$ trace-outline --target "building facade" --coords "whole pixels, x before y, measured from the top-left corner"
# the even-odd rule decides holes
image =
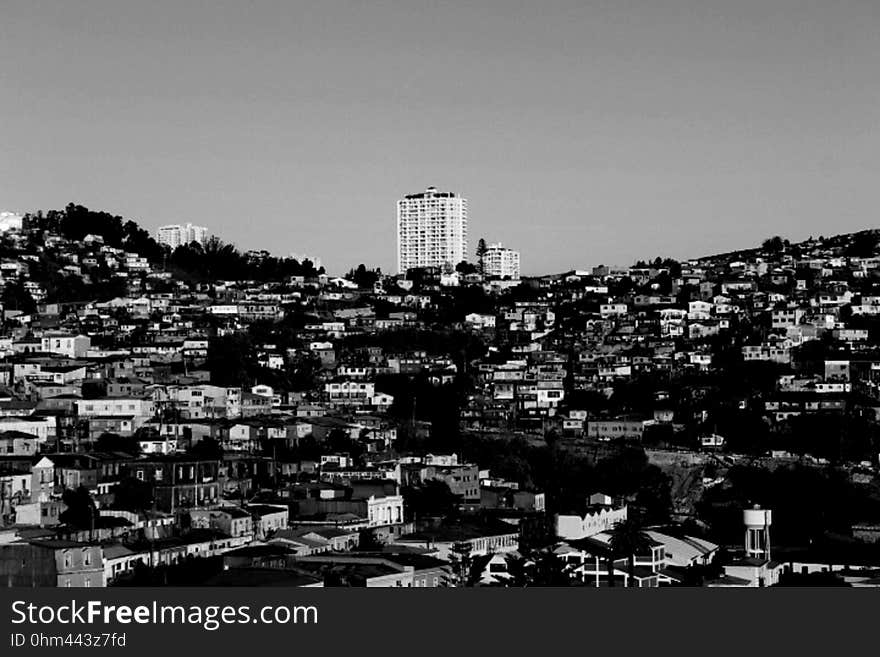
[[[58,587],[62,588],[75,587],[102,587],[106,585],[103,567],[103,555],[101,546],[64,540],[48,539],[16,542],[0,546],[0,582],[7,587]]]
[[[0,212],[0,232],[5,232],[11,230],[15,230],[19,231],[22,230],[24,218],[22,214],[4,211],[5,212]]]
[[[169,246],[171,249],[175,249],[179,246],[196,242],[203,244],[208,240],[207,228],[189,223],[182,225],[169,225],[163,226],[157,229],[157,241],[161,244]]]
[[[398,272],[405,273],[410,268],[453,266],[466,259],[467,249],[467,201],[456,193],[439,191],[434,187],[430,187],[424,192],[405,196],[397,204]]]
[[[505,247],[500,243],[495,243],[488,246],[483,258],[483,272],[485,276],[504,279],[508,278],[512,280],[517,280],[520,276],[520,254],[518,251]]]

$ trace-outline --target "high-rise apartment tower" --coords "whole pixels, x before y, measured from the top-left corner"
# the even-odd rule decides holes
[[[397,202],[398,272],[403,273],[412,268],[449,265],[454,266],[467,258],[467,201],[458,194],[450,192],[441,192],[430,186],[425,192],[406,196]]]

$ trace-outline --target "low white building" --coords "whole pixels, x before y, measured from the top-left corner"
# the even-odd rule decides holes
[[[152,400],[132,397],[106,397],[97,399],[77,400],[77,414],[81,417],[104,416],[129,416],[147,419],[152,418],[155,413],[155,405]]]
[[[54,334],[49,334],[41,337],[41,349],[43,352],[61,354],[71,358],[81,358],[86,356],[91,346],[91,340],[88,336],[82,335]]]
[[[556,529],[556,535],[562,540],[576,540],[590,537],[603,532],[611,530],[617,523],[627,519],[627,505],[614,506],[610,497],[600,494],[594,494],[588,499],[584,514],[575,513],[571,514],[557,514],[555,519]]]
[[[370,496],[367,500],[368,523],[370,527],[389,525],[402,523],[404,518],[404,501],[402,495],[390,495],[386,496]]]

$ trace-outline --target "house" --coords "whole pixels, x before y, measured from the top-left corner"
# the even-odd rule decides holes
[[[645,428],[652,422],[641,418],[625,417],[608,419],[589,419],[586,424],[586,434],[588,438],[604,442],[622,440],[641,441]]]
[[[251,513],[237,507],[225,506],[215,509],[190,509],[189,514],[192,527],[196,528],[211,529],[219,531],[226,535],[233,537],[254,537],[254,520]]]
[[[57,420],[53,417],[40,417],[33,415],[25,417],[18,417],[14,416],[0,417],[0,432],[7,433],[13,432],[15,435],[26,434],[35,437],[37,441],[40,445],[45,444],[50,438],[54,439],[56,435]]]
[[[783,564],[765,558],[745,557],[724,565],[724,577],[707,582],[706,586],[713,587],[729,586],[746,587],[761,587],[772,586],[778,583],[783,570]]]
[[[506,486],[480,486],[481,497],[480,506],[485,509],[515,509],[525,511],[543,512],[545,508],[545,493],[513,489]]]
[[[17,504],[15,507],[15,524],[23,526],[28,526],[51,527],[57,525],[61,522],[60,516],[67,506],[59,499],[47,499],[45,500],[35,500],[30,502]]]
[[[719,546],[704,539],[685,535],[675,536],[657,530],[647,529],[643,532],[652,540],[663,545],[666,565],[687,568],[693,566],[702,566],[710,564],[718,554]]]
[[[563,540],[580,540],[613,529],[616,524],[627,519],[627,505],[614,505],[610,497],[602,494],[594,494],[587,500],[584,508],[573,513],[559,513],[555,515],[556,535]]]
[[[0,581],[7,587],[57,587],[61,588],[74,587],[104,587],[106,583],[104,575],[102,548],[98,545],[55,539],[29,540],[0,545]]]
[[[246,511],[251,514],[254,524],[256,539],[262,539],[270,536],[275,532],[279,530],[284,529],[288,526],[289,514],[288,506],[261,504],[253,504],[246,507]]]
[[[64,355],[70,358],[83,358],[87,355],[91,345],[91,340],[88,336],[82,335],[54,334],[48,334],[40,338],[41,351],[47,353],[54,353]]]
[[[660,586],[661,575],[666,566],[664,545],[646,536],[646,545],[644,551],[635,553],[632,557],[634,567],[631,574],[629,564],[630,556],[616,558],[610,563],[612,532],[601,532],[587,538],[565,542],[555,548],[554,553],[565,565],[565,570],[572,579],[578,580],[588,586],[600,587],[611,586],[634,586],[640,588],[652,588]],[[631,577],[635,579],[635,583],[631,583]]]
[[[196,507],[216,506],[219,499],[219,462],[215,460],[198,458],[181,455],[166,455],[147,458],[129,463],[125,469],[128,475],[152,485],[157,510],[171,513]]]

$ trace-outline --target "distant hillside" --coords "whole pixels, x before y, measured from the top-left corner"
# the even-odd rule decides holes
[[[803,255],[822,252],[831,252],[837,256],[862,257],[871,257],[877,254],[880,243],[880,229],[867,229],[861,231],[840,234],[828,237],[821,236],[805,240],[798,243],[791,243],[778,236],[768,238],[761,246],[700,257],[695,261],[700,263],[711,262],[728,262],[744,259],[752,259],[763,256],[775,256],[782,252],[793,252],[799,255]],[[768,243],[777,239],[781,240],[783,249],[779,250]]]
[[[100,236],[105,245],[137,254],[155,265],[169,269],[177,275],[190,280],[255,280],[260,281],[281,280],[291,275],[314,276],[324,271],[318,269],[308,260],[300,262],[292,258],[278,258],[262,252],[259,256],[240,252],[233,246],[213,236],[205,245],[194,242],[172,250],[160,244],[135,221],[101,211],[95,211],[70,202],[63,211],[53,211],[25,215],[24,229],[37,232],[47,231],[72,241],[81,242],[88,235]]]

